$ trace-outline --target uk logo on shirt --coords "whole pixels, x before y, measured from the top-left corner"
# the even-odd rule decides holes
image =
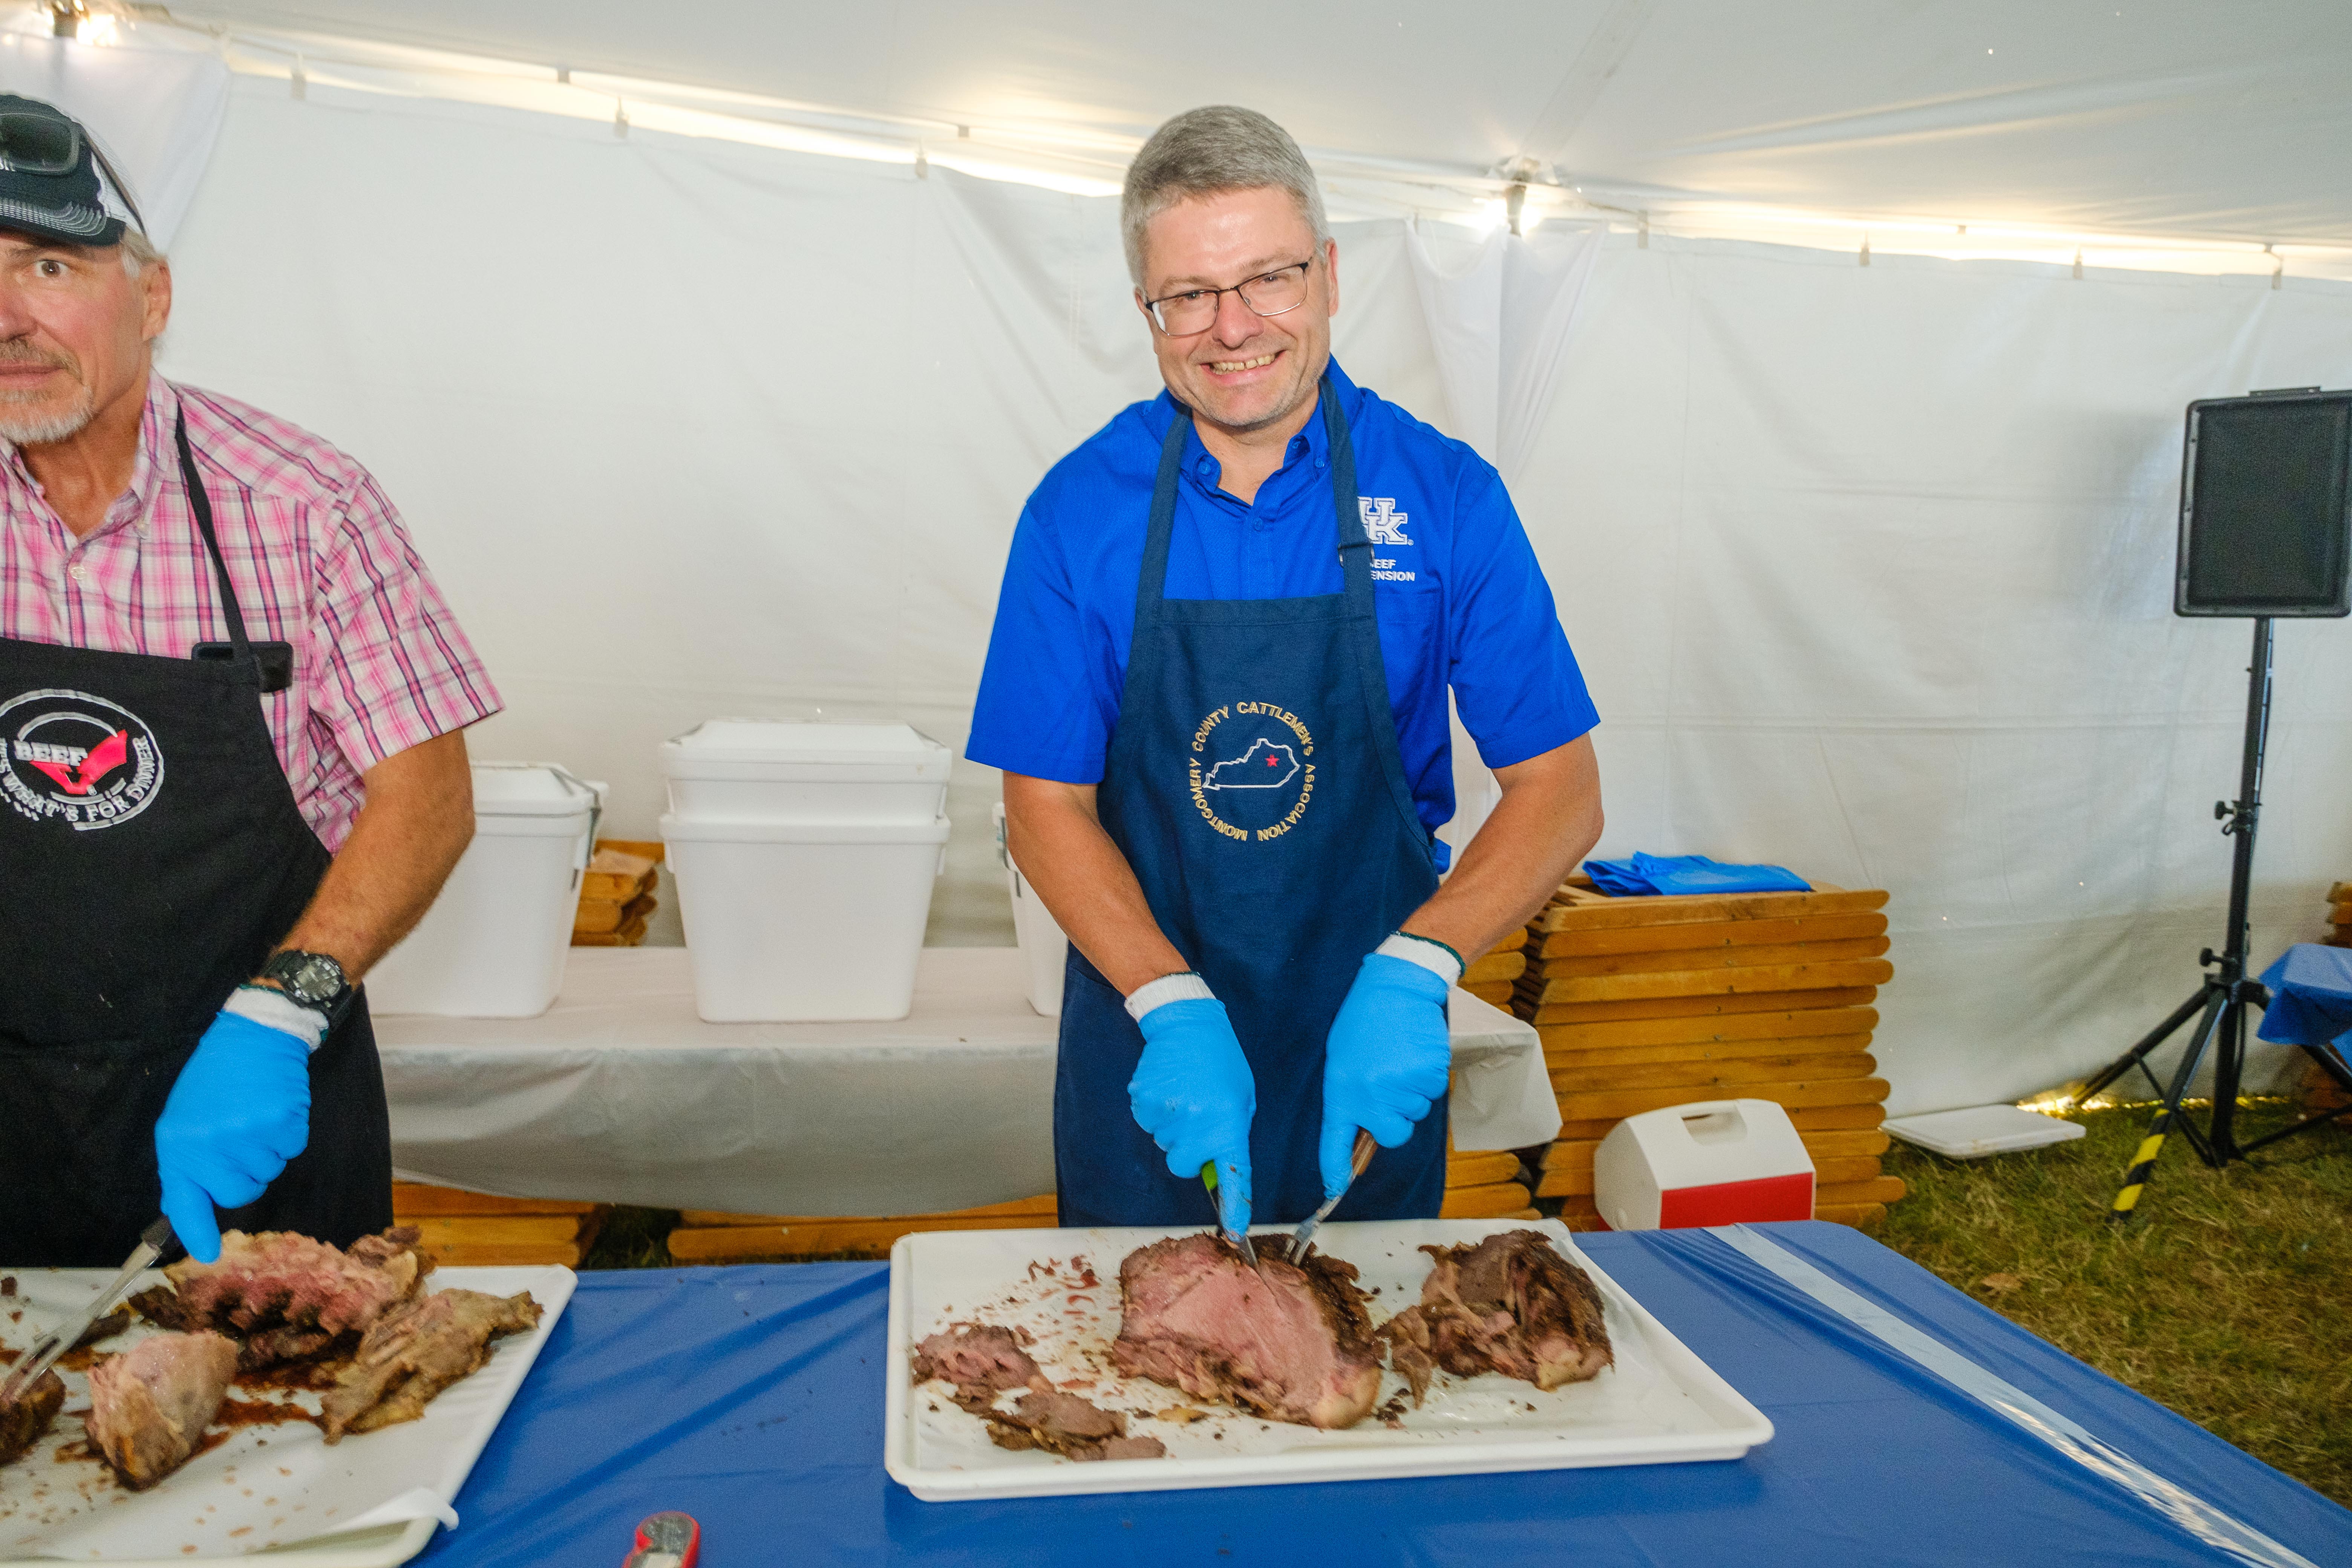
[[[1413,542],[1403,533],[1403,526],[1409,520],[1409,514],[1395,510],[1395,498],[1359,496],[1360,511],[1369,542],[1373,545],[1411,545]]]

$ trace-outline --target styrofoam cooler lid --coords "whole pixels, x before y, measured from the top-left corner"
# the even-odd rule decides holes
[[[1994,1104],[1886,1120],[1882,1128],[1889,1134],[1950,1158],[1967,1159],[2046,1146],[2085,1137],[2087,1128],[2011,1104]]]
[[[698,843],[872,845],[940,845],[950,837],[950,823],[944,816],[924,824],[790,822],[710,820],[666,814],[659,820],[659,833],[666,842]]]
[[[595,814],[601,802],[597,790],[556,764],[522,762],[476,762],[471,766],[474,809],[478,824],[486,818],[566,818]]]
[[[772,776],[782,780],[823,777],[833,769],[855,769],[857,780],[945,780],[953,757],[950,749],[902,722],[856,723],[783,720],[716,719],[662,743],[664,773],[674,778]]]

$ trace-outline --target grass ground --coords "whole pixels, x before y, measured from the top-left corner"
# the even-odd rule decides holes
[[[2343,1504],[2352,1505],[2352,1132],[2323,1129],[2273,1146],[2221,1173],[2207,1169],[2176,1133],[2128,1225],[2111,1226],[2104,1216],[2150,1114],[2145,1108],[2077,1113],[2087,1136],[2053,1148],[1969,1162],[1950,1161],[1897,1142],[1885,1168],[1909,1183],[1911,1195],[1893,1206],[1878,1238],[2038,1335]],[[2285,1123],[2294,1113],[2284,1102],[2264,1102],[2241,1111],[2242,1140]]]
[[[1885,1168],[1908,1182],[1912,1195],[1893,1206],[1878,1238],[2035,1333],[2347,1506],[2352,1506],[2352,1131],[2308,1133],[2219,1173],[2206,1169],[2176,1134],[2129,1226],[2111,1227],[2105,1216],[2122,1173],[2148,1121],[2144,1109],[2079,1113],[2088,1135],[2064,1146],[1973,1162],[1953,1162],[1896,1143]],[[665,1268],[677,1211],[621,1208],[611,1215],[584,1268]],[[2282,1124],[2293,1114],[2284,1104],[2255,1104],[2242,1115],[2242,1138]]]

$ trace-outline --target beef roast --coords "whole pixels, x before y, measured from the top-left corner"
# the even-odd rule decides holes
[[[1583,1270],[1561,1257],[1540,1232],[1521,1229],[1501,1234],[1473,1246],[1423,1247],[1434,1261],[1418,1304],[1398,1314],[1383,1326],[1394,1366],[1410,1383],[1418,1404],[1436,1365],[1463,1377],[1493,1372],[1532,1383],[1541,1391],[1592,1377],[1613,1363],[1600,1293]]]
[[[385,1313],[369,1328],[353,1356],[321,1402],[326,1443],[336,1444],[346,1432],[364,1432],[421,1417],[425,1405],[442,1390],[478,1369],[488,1359],[492,1340],[537,1327],[541,1310],[527,1291],[507,1298],[466,1289],[449,1289],[404,1303]]]
[[[0,1407],[0,1464],[6,1464],[22,1456],[45,1435],[63,1404],[65,1394],[63,1383],[53,1369],[38,1377],[13,1401]]]
[[[1273,1419],[1327,1428],[1349,1427],[1372,1410],[1381,1385],[1381,1356],[1352,1265],[1315,1254],[1300,1268],[1263,1256],[1263,1277],[1221,1236],[1196,1234],[1164,1239],[1130,1254],[1120,1265],[1122,1326],[1112,1352],[1118,1370],[1177,1387],[1196,1397],[1230,1402]]]
[[[91,1409],[84,1420],[90,1445],[131,1489],[144,1490],[188,1459],[220,1405],[237,1367],[238,1348],[235,1342],[215,1332],[160,1333],[123,1352],[95,1363],[89,1373]]]
[[[1082,1462],[1118,1459],[1165,1458],[1164,1445],[1156,1437],[1128,1436],[1125,1413],[1107,1411],[1075,1394],[1046,1389],[1024,1392],[1010,1411],[984,1410],[992,1442],[1010,1449],[1043,1448]]]
[[[164,1270],[172,1287],[142,1292],[132,1300],[144,1315],[169,1328],[229,1332],[247,1341],[246,1370],[279,1361],[312,1358],[337,1347],[341,1336],[362,1333],[390,1308],[411,1298],[432,1264],[417,1248],[422,1236],[413,1227],[395,1227],[341,1249],[291,1232],[225,1233],[219,1259],[208,1265],[186,1258]]]

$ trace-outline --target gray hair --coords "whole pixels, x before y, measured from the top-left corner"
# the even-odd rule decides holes
[[[1277,188],[1288,191],[1312,231],[1318,250],[1331,238],[1320,189],[1312,169],[1291,136],[1277,123],[1258,111],[1233,106],[1207,106],[1171,118],[1154,132],[1129,168],[1122,194],[1120,214],[1126,258],[1134,282],[1142,287],[1144,232],[1152,218],[1186,199],[1249,189]]]
[[[145,234],[135,227],[126,226],[119,242],[123,268],[127,274],[135,279],[150,267],[163,263],[167,259]]]

